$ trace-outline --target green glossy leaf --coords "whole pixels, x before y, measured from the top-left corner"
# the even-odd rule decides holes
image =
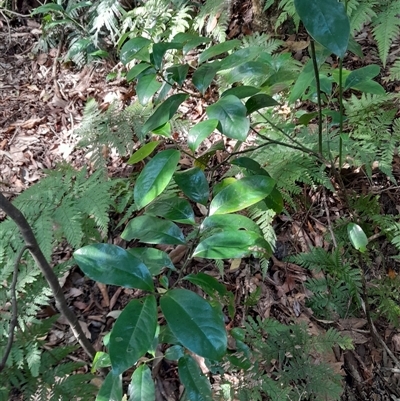
[[[257,175],[264,175],[269,176],[268,172],[264,169],[261,166],[258,162],[251,158],[242,156],[235,159],[231,162],[231,164],[244,168],[252,172]]]
[[[149,368],[146,364],[141,364],[135,371],[132,376],[131,382],[128,389],[129,401],[155,401],[156,398],[155,393],[155,387],[151,372]]]
[[[184,94],[176,94],[171,96],[162,103],[155,111],[152,115],[145,123],[142,129],[141,134],[144,136],[149,132],[162,126],[171,119],[178,109],[181,103],[187,99],[188,95]]]
[[[185,239],[181,230],[177,225],[172,222],[155,217],[146,215],[142,215],[131,220],[126,227],[121,236],[123,239],[128,240],[137,239],[144,243],[157,244],[185,244]]]
[[[121,286],[128,288],[134,288],[152,291],[154,288],[153,279],[147,267],[138,259],[122,248],[111,244],[91,244],[83,247],[74,252],[74,258],[79,267],[87,276],[96,281],[106,284]]]
[[[380,67],[377,65],[372,64],[365,67],[363,67],[353,71],[347,76],[344,87],[344,90],[357,86],[359,84],[364,81],[368,81],[377,76],[380,72]]]
[[[250,47],[245,47],[236,51],[224,58],[221,62],[221,70],[231,69],[236,67],[246,62],[251,61],[259,57],[264,50],[262,47],[256,46],[248,46]]]
[[[310,113],[306,113],[301,115],[298,120],[299,124],[306,125],[307,127],[311,120],[313,120],[318,114],[318,112],[312,112]]]
[[[188,135],[188,147],[194,152],[196,151],[201,142],[209,136],[215,129],[218,125],[219,121],[215,119],[211,119],[209,120],[201,121],[190,129]]]
[[[140,104],[144,106],[148,104],[151,100],[154,94],[159,90],[162,85],[161,83],[157,81],[157,74],[147,74],[149,75],[144,75],[139,78],[136,87],[136,91]]]
[[[215,278],[207,274],[201,272],[196,274],[190,274],[184,277],[184,279],[198,286],[208,295],[212,297],[217,293],[221,296],[227,295],[227,291],[226,287]]]
[[[164,355],[165,359],[171,360],[173,361],[177,361],[182,357],[184,356],[184,350],[182,346],[178,345],[174,345],[174,346],[169,347],[166,351]]]
[[[350,36],[349,40],[348,49],[351,52],[356,55],[361,59],[365,58],[364,57],[363,51],[361,45],[355,40],[353,36]]]
[[[178,172],[174,175],[174,179],[176,183],[186,196],[193,201],[205,205],[207,204],[209,196],[209,187],[208,182],[203,171],[198,167],[193,167],[193,168],[186,170],[182,172]]]
[[[165,124],[158,128],[153,130],[152,132],[156,135],[160,135],[166,137],[171,137],[171,123],[169,122],[165,123]]]
[[[250,122],[246,115],[247,109],[237,97],[230,95],[222,98],[217,102],[207,108],[206,112],[209,118],[219,120],[221,132],[228,137],[242,141],[246,140],[250,126]]]
[[[159,343],[162,344],[175,344],[180,345],[179,341],[172,332],[169,326],[168,325],[164,325],[160,327],[159,339]]]
[[[343,58],[347,49],[350,35],[350,26],[349,19],[346,12],[344,4],[336,0],[294,0],[295,7],[298,14],[308,32],[314,39],[339,57]]]
[[[51,12],[59,12],[63,14],[64,14],[64,9],[61,5],[54,3],[49,3],[42,5],[33,9],[31,13],[32,15],[41,14],[45,14]]]
[[[386,92],[383,86],[376,82],[371,80],[367,81],[363,81],[356,85],[353,85],[352,88],[361,91],[365,93],[370,93],[378,95],[385,95]]]
[[[258,94],[253,96],[247,100],[245,106],[247,110],[247,115],[249,115],[256,111],[257,111],[263,108],[274,106],[278,105],[279,103],[272,98],[271,96],[264,94]]]
[[[113,326],[110,337],[109,348],[110,357],[113,371],[120,374],[135,364],[148,350],[151,346],[155,335],[157,324],[157,304],[154,295],[150,295],[140,299],[131,300],[125,307]]]
[[[277,187],[274,187],[270,194],[265,198],[264,197],[264,202],[268,208],[273,210],[274,212],[278,214],[282,212],[284,207],[284,201],[281,193],[278,189]]]
[[[368,243],[368,239],[365,233],[362,228],[358,225],[354,223],[349,223],[347,226],[347,230],[350,241],[354,248],[358,250],[362,253],[366,252]]]
[[[186,355],[179,359],[178,364],[178,369],[179,377],[181,382],[184,386],[186,391],[186,396],[189,401],[211,401],[213,400],[212,396],[211,385],[207,377],[203,375],[196,361],[190,355]]]
[[[163,42],[159,42],[154,44],[153,45],[153,56],[155,68],[160,69],[162,65],[162,61],[165,54],[168,50],[175,49],[180,49],[184,46],[181,43],[177,42],[173,42],[167,43]]]
[[[194,213],[192,208],[189,202],[185,199],[175,196],[172,197],[164,198],[156,200],[146,207],[146,214],[160,217],[180,223],[185,224],[195,224]]]
[[[221,98],[226,96],[231,95],[235,96],[240,99],[245,98],[252,96],[256,94],[261,90],[252,86],[236,86],[238,87],[231,88],[225,91],[221,94]]]
[[[236,67],[230,71],[226,75],[226,79],[228,83],[232,84],[236,82],[240,82],[246,79],[251,79],[257,77],[267,77],[271,72],[271,67],[265,63],[260,61],[255,60],[253,61],[249,61],[242,64]]]
[[[125,65],[134,59],[141,55],[140,59],[144,61],[150,61],[148,47],[150,46],[151,42],[149,39],[141,37],[136,37],[129,40],[123,45],[121,49],[120,56],[121,62]]]
[[[152,67],[150,64],[142,62],[136,65],[129,70],[126,77],[127,81],[130,82],[143,72]]]
[[[223,42],[216,45],[212,46],[204,51],[205,52],[201,53],[198,60],[199,64],[203,63],[204,62],[213,57],[217,56],[221,54],[229,51],[241,45],[241,41],[239,40],[228,40],[230,41]]]
[[[193,257],[199,257],[211,259],[221,259],[240,258],[252,255],[270,257],[272,254],[271,246],[266,242],[264,238],[254,232],[248,231],[229,231],[215,234],[200,242],[193,253]]]
[[[301,98],[306,92],[308,88],[311,84],[315,78],[314,73],[314,69],[312,60],[310,59],[304,66],[302,71],[298,77],[291,91],[289,98],[289,102],[292,103]],[[330,54],[329,50],[316,46],[316,51],[317,63],[319,69]]]
[[[212,201],[210,207],[210,215],[217,214],[225,214],[235,212],[241,210],[254,204],[261,200],[270,194],[275,185],[275,181],[271,178],[263,175],[253,175],[255,176],[246,177],[236,181],[219,192]]]
[[[177,64],[179,65],[174,65],[166,69],[168,76],[180,86],[182,86],[182,85],[185,80],[189,70],[189,65],[187,64]]]
[[[226,187],[237,181],[237,179],[233,177],[229,177],[225,178],[220,182],[214,185],[213,190],[212,188],[213,195],[214,197]]]
[[[154,248],[148,248],[137,247],[128,249],[129,254],[130,253],[142,261],[148,268],[150,272],[153,276],[160,274],[163,269],[166,268],[173,270],[177,270],[176,269],[168,255],[164,252],[158,249]]]
[[[258,225],[254,221],[247,217],[242,215],[236,214],[216,214],[211,216],[206,217],[201,225],[201,232],[213,231],[217,230],[224,231],[230,231],[243,230],[250,231],[262,236],[262,231]]]
[[[151,154],[154,150],[160,143],[162,141],[151,141],[140,148],[131,156],[127,162],[127,164],[133,164],[137,163],[141,161]]]
[[[98,351],[96,354],[92,364],[91,373],[95,373],[96,370],[103,368],[109,367],[111,366],[111,362],[110,357],[108,353]]]
[[[120,374],[116,374],[111,370],[107,375],[98,393],[95,401],[122,401],[123,392],[122,391],[122,377]]]
[[[160,194],[162,193],[170,181],[174,173],[180,158],[180,154],[179,150],[170,149],[160,152],[148,162],[138,177],[135,184],[134,191],[134,200],[138,208],[143,208],[153,200]]]
[[[220,309],[216,307],[212,307],[208,302],[198,295],[191,291],[183,289],[175,289],[169,291],[161,297],[160,302],[161,309],[172,332],[183,346],[195,353],[206,358],[214,360],[218,360],[222,358],[226,351],[227,343],[227,337],[222,313]]]
[[[220,68],[220,62],[214,61],[216,62],[201,65],[193,74],[192,79],[193,84],[203,95],[213,80],[216,74]]]

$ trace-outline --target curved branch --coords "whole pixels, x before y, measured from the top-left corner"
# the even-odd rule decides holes
[[[61,313],[67,320],[72,331],[77,340],[87,354],[89,356],[93,359],[96,353],[96,351],[91,343],[85,335],[74,312],[69,308],[57,277],[42,252],[38,244],[31,227],[20,210],[14,206],[11,202],[6,199],[4,195],[0,192],[0,207],[14,222],[17,226],[25,242],[26,246],[37,264],[51,289],[56,302],[57,307]]]

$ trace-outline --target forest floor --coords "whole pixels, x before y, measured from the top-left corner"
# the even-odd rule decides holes
[[[88,163],[83,150],[76,147],[79,140],[74,130],[79,125],[86,100],[92,96],[105,108],[114,97],[127,102],[132,94],[127,83],[123,79],[106,82],[106,76],[114,66],[106,63],[86,67],[79,70],[68,64],[59,64],[57,48],[47,53],[35,53],[40,33],[40,26],[35,20],[27,19],[25,25],[10,25],[0,19],[0,190],[11,199],[43,177],[46,169],[53,169],[57,163],[65,161],[79,168]],[[235,295],[238,307],[235,324],[240,322],[249,310],[243,310],[244,300],[258,287],[262,288],[258,304],[251,308],[250,314],[263,317],[273,316],[283,323],[304,322],[312,334],[324,333],[331,326],[353,339],[355,349],[342,352],[335,350],[324,357],[334,370],[342,375],[345,386],[342,400],[400,400],[400,373],[393,373],[394,364],[382,343],[395,355],[400,356],[400,330],[382,320],[375,323],[381,340],[371,335],[367,320],[363,317],[323,321],[316,319],[305,305],[306,293],[304,282],[310,274],[305,268],[283,261],[286,255],[306,251],[315,246],[329,247],[324,238],[331,222],[347,213],[335,195],[304,187],[303,196],[306,200],[289,219],[284,215],[278,216],[275,223],[278,237],[278,246],[265,279],[258,270],[250,267],[248,261],[242,261],[240,266],[227,266],[224,282]],[[97,349],[101,348],[102,333],[109,331],[114,321],[116,311],[121,310],[132,296],[132,291],[111,286],[102,286],[86,280],[76,267],[63,280],[63,290]],[[383,175],[377,172],[371,181],[360,171],[349,171],[345,177],[348,188],[359,193],[380,193],[381,206],[384,213],[396,215],[400,213],[400,191]],[[388,257],[394,252],[389,244],[378,238],[386,264],[378,254],[373,270],[366,275],[368,280],[390,274],[396,277],[399,271],[398,264]],[[71,334],[63,319],[59,320],[46,340],[46,346],[53,347],[71,341]],[[179,393],[178,380],[173,380],[174,374],[166,367],[158,373],[168,379],[163,382],[165,394],[171,394],[169,400],[175,400],[172,395]],[[361,39],[368,59],[361,62],[355,59],[348,61],[358,67],[363,63],[379,62],[367,31]],[[230,27],[231,36],[240,35],[246,23],[244,13],[237,9]],[[110,156],[108,166],[110,176],[124,175],[127,167],[120,158]],[[55,261],[67,259],[71,250],[67,248],[56,250]],[[400,157],[393,164],[396,178],[400,179]],[[50,304],[42,313],[42,318],[56,313]],[[282,39],[293,42],[296,38],[281,32]],[[399,86],[392,83],[386,90],[398,92]],[[174,263],[180,264],[179,248],[174,255]],[[118,243],[118,232],[113,243]],[[384,72],[380,79],[384,83]]]

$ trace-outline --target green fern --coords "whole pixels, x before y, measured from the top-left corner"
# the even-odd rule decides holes
[[[200,33],[204,31],[207,36],[211,36],[218,42],[224,42],[226,39],[226,33],[230,19],[231,14],[232,0],[206,0],[200,8],[199,13],[195,16],[193,27]]]
[[[104,167],[106,162],[104,152],[105,149],[115,152],[120,156],[125,156],[131,153],[135,144],[134,140],[139,134],[144,123],[151,114],[152,109],[152,105],[143,106],[136,102],[120,110],[120,105],[116,102],[112,103],[106,112],[102,113],[95,99],[89,99],[85,106],[83,117],[80,128],[76,132],[81,139],[77,146],[86,148],[88,156],[95,167]],[[138,138],[142,140],[145,138]]]
[[[300,254],[291,258],[293,262],[318,273],[322,272],[325,276],[318,278],[309,278],[305,285],[314,294],[308,301],[309,305],[318,316],[326,318],[343,317],[350,313],[355,313],[361,304],[362,282],[362,277],[359,269],[343,262],[340,253],[339,248],[330,253],[322,248],[314,248],[308,253]]]
[[[339,400],[342,392],[341,377],[333,373],[328,364],[315,362],[318,356],[331,351],[333,346],[338,345],[344,349],[352,348],[351,339],[342,337],[335,329],[329,329],[326,333],[315,336],[310,335],[306,327],[298,324],[284,325],[273,319],[255,320],[249,317],[245,324],[245,335],[243,339],[237,339],[237,348],[243,350],[236,353],[237,359],[230,357],[230,363],[238,362],[237,366],[245,366],[246,362],[251,361],[243,371],[243,375],[235,395],[241,400],[278,400],[299,399],[318,400],[322,399]],[[276,366],[273,370],[268,367],[271,362]]]
[[[377,42],[380,59],[385,67],[391,44],[393,43],[394,39],[398,37],[400,32],[400,21],[398,17],[400,13],[400,3],[396,0],[381,1],[378,7],[377,16],[372,19],[373,28],[372,31],[374,38]]]

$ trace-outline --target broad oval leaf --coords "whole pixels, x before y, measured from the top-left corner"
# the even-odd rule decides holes
[[[199,366],[192,356],[186,355],[179,359],[178,364],[178,371],[180,380],[184,386],[186,391],[186,398],[190,401],[211,401],[213,400],[212,396],[211,385],[208,379],[201,371]]]
[[[250,126],[250,122],[246,115],[247,111],[246,108],[240,100],[235,96],[229,95],[222,98],[217,102],[207,108],[206,112],[209,118],[219,120],[222,133],[228,137],[242,141],[246,140]]]
[[[128,240],[137,239],[144,243],[157,244],[185,244],[185,238],[180,228],[172,222],[148,215],[142,215],[131,220],[126,227],[121,236],[123,239]]]
[[[139,75],[146,70],[152,67],[150,64],[142,62],[136,65],[129,70],[126,77],[127,81],[130,82],[133,80]]]
[[[112,366],[111,365],[111,363],[110,359],[109,354],[104,352],[98,351],[96,354],[92,364],[91,373],[93,373],[98,369],[99,369]]]
[[[155,401],[155,387],[151,372],[149,368],[146,364],[141,364],[135,371],[132,376],[131,382],[128,389],[129,401]]]
[[[209,59],[216,56],[231,50],[241,45],[241,41],[236,39],[235,40],[231,40],[220,43],[210,47],[200,54],[198,61],[199,63],[200,64]]]
[[[111,331],[109,346],[109,352],[113,371],[120,374],[132,366],[148,351],[152,344],[155,335],[157,324],[157,304],[154,295],[150,295],[140,299],[131,300],[125,307],[117,319]]]
[[[203,171],[198,167],[194,167],[192,168],[175,174],[174,179],[176,183],[186,196],[193,201],[205,205],[207,204],[209,195],[209,187],[208,182]]]
[[[182,357],[184,356],[184,348],[180,345],[173,345],[167,349],[164,355],[165,359],[171,360],[173,361],[177,361]]]
[[[276,101],[270,96],[266,94],[256,94],[248,99],[246,102],[245,106],[247,110],[247,114],[249,115],[256,111],[257,111],[263,108],[274,106],[280,104]]]
[[[98,393],[95,401],[121,401],[123,396],[122,381],[122,376],[112,371],[110,371],[107,375]]]
[[[190,129],[188,135],[188,147],[194,152],[196,151],[201,142],[205,139],[214,131],[217,126],[219,121],[216,119],[211,119],[202,121],[197,124]]]
[[[351,72],[347,77],[345,83],[344,90],[354,87],[362,82],[370,80],[378,75],[380,71],[380,67],[377,65],[372,64],[358,69]]]
[[[228,291],[224,285],[220,281],[213,277],[207,274],[201,272],[196,274],[190,274],[184,277],[184,279],[198,286],[208,295],[212,297],[217,293],[221,296],[226,295]]]
[[[350,35],[350,26],[349,19],[346,12],[344,4],[336,0],[294,0],[295,7],[298,14],[308,32],[314,39],[339,57],[343,58],[347,49]]]
[[[140,55],[145,56],[139,58],[145,61],[150,61],[148,48],[152,42],[148,39],[143,37],[136,37],[129,40],[123,45],[121,49],[120,56],[121,62],[125,65]]]
[[[162,65],[162,61],[165,54],[168,50],[175,49],[182,49],[183,46],[182,43],[176,42],[169,42],[167,43],[163,42],[160,42],[153,44],[153,56],[154,64],[157,69],[160,69]]]
[[[220,231],[244,230],[253,232],[261,236],[262,235],[262,231],[258,225],[254,221],[247,217],[242,215],[236,214],[214,214],[214,215],[206,217],[201,225],[201,232],[203,233],[209,231],[215,231],[222,230]]]
[[[240,99],[249,97],[254,95],[261,91],[259,90],[261,89],[252,86],[248,86],[242,85],[244,86],[239,86],[231,88],[225,91],[221,94],[221,98],[226,96],[231,95],[235,96]]]
[[[174,65],[166,69],[169,78],[170,78],[174,81],[181,87],[183,83],[186,78],[187,75],[189,70],[189,65],[187,64],[182,64],[184,65],[177,64],[179,65]]]
[[[180,104],[187,99],[188,95],[186,94],[176,94],[171,96],[162,103],[149,118],[145,123],[142,128],[141,135],[145,135],[149,132],[154,130],[160,127],[166,123],[171,119],[178,109]]]
[[[358,225],[354,223],[349,223],[347,226],[347,230],[350,241],[354,248],[358,250],[362,253],[366,252],[368,243],[368,239],[365,233],[362,228]]]
[[[121,247],[111,244],[91,244],[83,247],[74,252],[74,258],[79,267],[87,276],[96,281],[106,284],[121,286],[128,288],[136,288],[150,291],[154,290],[154,286],[151,274],[146,266],[137,258]]]
[[[152,153],[156,147],[160,144],[161,141],[151,141],[143,146],[139,149],[131,156],[127,162],[127,164],[133,164],[137,163],[141,161]]]
[[[127,251],[142,261],[148,268],[150,272],[153,276],[157,275],[161,273],[162,269],[167,268],[172,270],[176,270],[176,269],[167,253],[155,248],[134,247],[129,249]]]
[[[161,83],[157,81],[157,74],[147,74],[149,75],[144,75],[139,78],[136,87],[136,91],[140,104],[144,106],[148,104],[151,100],[154,94],[159,90],[162,85]]]
[[[169,149],[160,152],[149,161],[138,177],[134,189],[134,200],[138,208],[143,208],[153,200],[160,194],[162,193],[170,181],[174,173],[180,158],[180,154],[179,150]]]
[[[146,214],[160,217],[180,223],[185,224],[195,224],[194,213],[192,208],[189,202],[185,199],[175,196],[170,196],[172,197],[163,198],[156,200],[146,207]]]
[[[222,358],[226,351],[227,343],[227,336],[222,313],[220,309],[216,307],[212,307],[209,302],[193,292],[185,289],[175,289],[169,291],[160,298],[160,305],[169,327],[172,332],[182,345],[191,351],[201,356],[214,360],[218,360]]]
[[[268,196],[275,186],[275,181],[270,177],[262,175],[253,175],[255,176],[246,177],[236,181],[226,187],[219,192],[212,201],[210,207],[210,215],[217,214],[225,214],[239,211],[256,203]]]
[[[201,65],[193,74],[192,79],[193,84],[203,95],[213,80],[216,74],[220,68],[220,62],[216,61],[214,62]]]
[[[213,235],[200,242],[194,251],[193,257],[200,257],[210,259],[238,259],[247,256],[253,255],[257,256],[270,257],[272,254],[272,249],[268,242],[262,237],[254,232],[246,231],[227,231]]]

